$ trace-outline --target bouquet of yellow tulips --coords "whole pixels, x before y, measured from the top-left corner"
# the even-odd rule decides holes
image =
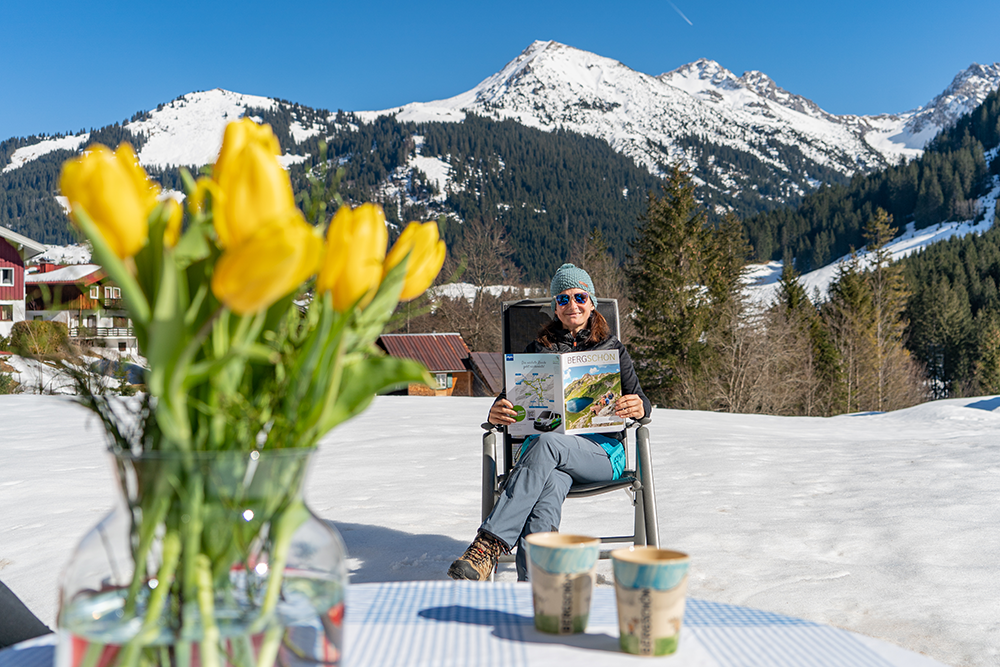
[[[324,230],[309,223],[297,206],[289,177],[277,160],[281,148],[270,129],[246,119],[229,124],[211,176],[185,177],[186,210],[172,198],[162,199],[126,143],[113,150],[98,145],[64,165],[60,185],[76,224],[91,243],[95,257],[122,292],[140,350],[147,360],[146,395],[137,413],[128,415],[101,397],[85,396],[80,400],[99,415],[111,439],[121,473],[137,491],[129,495],[131,578],[110,608],[129,630],[92,636],[72,612],[74,591],[64,588],[59,626],[71,626],[73,667],[154,664],[269,667],[288,635],[274,618],[291,536],[307,516],[296,481],[301,479],[301,468],[264,474],[256,459],[276,450],[310,449],[334,426],[365,409],[378,391],[403,383],[432,381],[418,362],[385,356],[375,344],[400,300],[414,299],[428,288],[442,267],[445,251],[435,223],[409,223],[390,250],[384,214],[378,205],[340,206]],[[244,644],[222,639],[211,615],[241,596],[258,602]],[[247,590],[234,594],[233,573],[259,573],[262,543],[270,561],[268,580],[251,591],[248,575],[239,580]],[[224,485],[203,464],[207,452],[228,456],[226,468],[242,471]],[[151,456],[176,462],[144,470],[123,462]],[[178,641],[164,654],[165,633]]]

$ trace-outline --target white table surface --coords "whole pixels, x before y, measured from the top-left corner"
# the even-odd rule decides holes
[[[749,608],[688,598],[678,653],[664,658],[640,658],[619,651],[614,589],[603,585],[595,589],[587,633],[559,637],[534,630],[530,584],[429,581],[357,584],[349,587],[345,620],[345,667],[469,667],[477,665],[502,667],[562,665],[618,665],[659,664],[678,667],[784,666],[798,667],[942,667],[939,662],[888,643],[818,623]],[[52,667],[54,635],[49,635],[0,651],[0,667]]]

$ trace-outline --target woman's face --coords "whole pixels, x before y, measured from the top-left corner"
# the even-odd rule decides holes
[[[556,315],[564,327],[574,335],[586,326],[594,307],[593,301],[585,290],[574,288],[563,290],[560,294],[569,295],[568,304],[562,305],[556,304],[555,309]],[[581,294],[587,297],[582,304],[578,303],[574,295]]]

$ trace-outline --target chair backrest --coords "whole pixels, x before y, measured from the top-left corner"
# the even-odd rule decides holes
[[[551,297],[505,301],[502,308],[502,340],[504,353],[522,353],[529,343],[535,340],[541,328],[554,318]],[[608,298],[596,298],[597,310],[607,321],[612,332],[620,337],[619,317],[617,300]]]

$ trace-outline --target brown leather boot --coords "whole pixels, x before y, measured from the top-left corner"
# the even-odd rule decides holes
[[[497,565],[499,556],[508,550],[501,540],[485,532],[479,532],[476,538],[461,557],[452,563],[447,573],[452,579],[484,581],[488,580]]]

